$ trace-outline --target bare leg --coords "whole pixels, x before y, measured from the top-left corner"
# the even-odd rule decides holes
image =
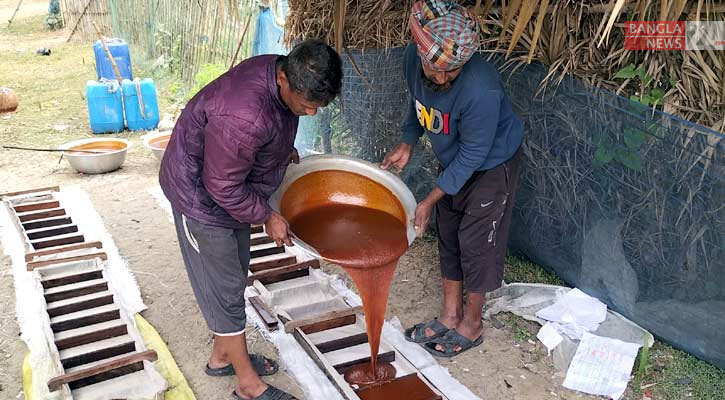
[[[215,336],[211,357],[209,361],[209,366],[213,368],[217,368],[225,366],[231,363],[234,367],[238,381],[236,389],[236,392],[240,397],[249,399],[257,397],[267,389],[267,385],[260,379],[253,367],[249,358],[245,334],[233,336]]]
[[[449,280],[444,278],[442,281],[443,283],[443,295],[444,293],[443,306],[439,319],[437,320],[450,329],[455,329],[462,320],[464,316],[463,310],[462,293],[462,282],[460,281]],[[425,334],[430,337],[436,334],[429,328],[427,328]]]

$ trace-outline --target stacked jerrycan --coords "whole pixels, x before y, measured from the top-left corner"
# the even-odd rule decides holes
[[[120,132],[126,127],[130,130],[148,130],[155,129],[159,121],[158,103],[154,84],[152,79],[134,80],[128,44],[124,40],[105,37],[104,41],[114,60],[123,81],[119,83],[117,76],[101,41],[97,40],[94,45],[94,51],[98,81],[87,81],[86,91],[91,129],[95,133]]]

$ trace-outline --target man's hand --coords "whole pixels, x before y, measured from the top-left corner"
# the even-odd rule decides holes
[[[392,166],[396,170],[399,172],[403,169],[408,162],[410,158],[412,150],[412,145],[405,143],[401,143],[396,146],[396,148],[386,156],[380,166],[382,169],[387,170]]]
[[[439,200],[445,196],[445,192],[436,186],[427,197],[419,203],[415,210],[414,225],[417,236],[421,236],[425,231],[429,222],[432,213],[433,207]]]
[[[293,148],[293,150],[290,156],[289,163],[299,164],[300,163],[300,159],[298,151],[296,148]]]
[[[265,233],[273,240],[274,240],[277,246],[284,244],[291,247],[293,244],[290,239],[290,231],[289,224],[285,218],[276,212],[272,211],[269,215],[265,223]]]

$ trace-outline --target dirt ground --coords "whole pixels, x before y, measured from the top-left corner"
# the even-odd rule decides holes
[[[147,190],[157,184],[158,162],[140,143],[141,133],[126,132],[118,135],[131,140],[134,144],[122,169],[105,175],[85,176],[74,172],[57,154],[0,150],[0,192],[20,190],[51,185],[79,185],[88,193],[120,251],[135,275],[148,308],[142,315],[158,330],[199,399],[227,399],[234,386],[233,378],[209,378],[202,371],[210,350],[210,335],[196,305],[183,268],[173,227]],[[91,43],[65,43],[67,31],[46,32],[41,25],[48,1],[25,1],[11,29],[6,28],[6,21],[15,9],[16,1],[0,0],[0,86],[13,87],[20,99],[20,108],[16,113],[0,116],[0,143],[10,145],[27,145],[53,147],[68,140],[91,136],[83,93],[86,80],[94,78]],[[452,360],[441,360],[441,364],[482,399],[570,399],[587,397],[562,388],[563,375],[555,371],[550,358],[530,333],[534,328],[507,323],[505,315],[498,321],[485,321],[486,339],[483,345]],[[390,293],[388,316],[397,315],[406,326],[436,316],[441,298],[435,242],[418,241],[401,260]],[[18,327],[14,319],[15,299],[8,257],[3,256],[0,271],[0,399],[22,398],[20,366],[27,348],[18,338]],[[298,395],[302,392],[282,371],[269,382]],[[274,348],[255,334],[250,339],[253,351],[275,356]],[[49,57],[35,56],[36,47],[51,47],[54,53]]]

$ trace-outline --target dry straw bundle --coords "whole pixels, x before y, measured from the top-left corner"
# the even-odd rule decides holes
[[[570,73],[594,86],[612,89],[625,96],[636,96],[643,102],[662,107],[666,111],[720,131],[725,130],[725,60],[722,51],[625,51],[623,23],[628,20],[721,20],[725,14],[725,2],[717,0],[612,0],[608,1],[536,0],[469,0],[460,2],[479,16],[483,32],[481,45],[482,51],[507,54],[512,69],[535,60],[550,66],[546,81],[560,81]],[[286,28],[287,42],[313,37],[325,40],[339,48],[388,48],[406,45],[410,39],[407,23],[412,0],[395,1],[391,0],[290,0]]]

